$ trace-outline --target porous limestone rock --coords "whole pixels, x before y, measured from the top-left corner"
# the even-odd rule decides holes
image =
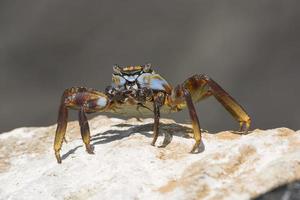
[[[95,148],[95,155],[86,154],[80,135],[78,122],[69,122],[67,132],[68,143],[64,143],[62,149],[62,164],[57,164],[53,150],[53,143],[56,125],[39,128],[19,128],[6,133],[0,134],[0,199],[124,199],[205,199],[209,200],[232,199],[244,200],[256,197],[276,187],[293,181],[300,180],[300,131],[296,132],[287,128],[281,128],[269,130],[255,130],[247,135],[240,135],[227,131],[216,133],[203,133],[203,139],[204,151],[197,154],[189,154],[194,142],[191,136],[192,130],[190,125],[178,124],[171,120],[162,119],[161,133],[173,134],[173,141],[165,148],[151,147],[153,119],[138,121],[134,119],[124,120],[99,116],[89,121],[92,135],[92,143]],[[159,137],[157,147],[162,141],[163,137]]]

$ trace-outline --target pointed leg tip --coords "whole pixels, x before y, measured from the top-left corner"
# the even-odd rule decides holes
[[[87,151],[88,154],[95,154],[94,151]]]
[[[196,142],[193,147],[191,151],[190,152],[191,154],[195,154],[202,153],[205,149],[205,148],[204,144],[200,141],[198,142]]]
[[[190,152],[192,154],[198,153],[197,152],[198,148],[199,150],[199,145],[195,144]]]
[[[86,148],[87,153],[90,154],[95,154],[94,151],[94,147],[91,145],[87,145]]]
[[[60,157],[59,152],[56,152],[55,154],[57,161],[58,164],[61,164],[62,162],[61,155]]]
[[[240,122],[240,127],[238,131],[234,131],[234,133],[241,134],[241,135],[245,135],[251,132],[250,130],[249,132],[250,125],[250,121],[248,120],[249,121],[244,121]]]
[[[153,145],[154,147],[157,140],[157,137],[153,138],[153,139],[151,143],[152,147]]]
[[[192,148],[192,149],[189,153],[193,154],[197,153],[195,148]]]

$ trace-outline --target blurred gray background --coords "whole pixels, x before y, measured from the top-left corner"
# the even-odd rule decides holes
[[[265,129],[284,126],[294,129],[300,129],[299,105],[300,45],[300,1],[281,0],[238,1],[188,0],[117,1],[83,0],[18,0],[0,0],[0,132],[23,126],[45,126],[55,123],[61,94],[65,88],[73,86],[83,86],[96,88],[102,91],[111,82],[112,64],[128,65],[152,62],[153,68],[174,85],[180,83],[193,74],[204,73],[212,77],[243,105],[253,119],[253,128]],[[238,125],[222,106],[213,97],[197,105],[200,121],[203,128],[213,131],[237,129]],[[168,117],[173,118],[180,122],[189,122],[189,114],[185,111]],[[76,119],[76,113],[73,112],[71,119]]]

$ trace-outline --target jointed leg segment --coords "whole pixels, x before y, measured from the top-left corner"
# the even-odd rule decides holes
[[[58,163],[61,163],[60,151],[63,141],[64,140],[67,126],[68,115],[68,111],[65,105],[63,104],[61,104],[59,110],[59,114],[57,122],[57,126],[55,138],[54,145],[55,155]]]
[[[189,90],[192,95],[193,96],[197,96],[195,97],[199,98],[194,100],[197,101],[201,100],[201,98],[204,98],[212,94],[224,107],[240,124],[240,129],[246,132],[247,132],[250,126],[251,120],[247,113],[246,112],[240,104],[231,96],[217,83],[212,79],[206,75],[195,75],[188,79],[184,82],[183,87]],[[200,92],[204,94],[202,95],[195,95],[199,93]]]
[[[58,116],[56,133],[54,143],[54,149],[56,158],[58,163],[62,163],[60,152],[65,136],[67,126],[68,114],[68,109],[72,109],[79,110],[78,117],[79,115],[79,124],[80,126],[82,139],[85,145],[87,153],[93,154],[93,149],[90,143],[90,132],[87,118],[86,113],[98,112],[104,110],[108,104],[108,100],[106,96],[102,93],[92,89],[80,88],[71,88],[64,91],[62,98]]]
[[[86,147],[86,151],[90,154],[94,154],[92,146],[90,144],[90,133],[89,126],[86,115],[84,111],[84,107],[81,107],[79,111],[79,121],[81,132],[82,139]]]
[[[158,92],[158,93],[154,95],[153,108],[154,106],[154,118],[153,135],[153,139],[151,145],[155,146],[155,144],[157,140],[159,133],[159,126],[160,112],[160,108],[163,104],[165,100],[165,94],[161,92]],[[164,145],[166,144],[164,143],[168,143],[168,139],[169,138],[165,137],[163,146]]]
[[[248,115],[241,105],[238,104],[236,100],[233,99],[220,85],[210,78],[206,76],[203,76],[204,78],[207,82],[214,96],[224,107],[239,123],[240,125],[240,131],[245,131],[243,132],[247,133],[250,127],[251,121],[250,117]]]
[[[240,131],[243,131],[245,134],[249,130],[251,119],[243,108],[218,84],[212,79],[205,75],[194,75],[188,79],[182,84],[175,87],[172,93],[170,100],[171,104],[175,105],[180,105],[179,108],[185,104],[188,108],[192,122],[193,127],[194,131],[194,138],[196,142],[193,147],[191,152],[195,152],[198,148],[201,142],[201,131],[199,122],[193,102],[197,102],[206,98],[212,95],[216,98],[233,117],[239,122],[240,126]]]
[[[183,89],[184,93],[184,95],[189,112],[191,120],[192,120],[192,124],[194,132],[194,135],[195,143],[191,151],[192,154],[198,150],[201,143],[201,130],[199,120],[193,103],[190,92],[186,89]]]
[[[153,139],[151,145],[155,146],[155,144],[157,140],[159,133],[159,127],[160,111],[160,107],[157,102],[154,102],[154,119],[153,134]]]

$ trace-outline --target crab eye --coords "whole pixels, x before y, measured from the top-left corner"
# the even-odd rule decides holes
[[[113,65],[113,70],[114,74],[119,75],[123,74],[121,73],[121,69],[118,65],[114,64],[116,65]]]
[[[145,73],[150,72],[151,68],[151,63],[146,63],[148,64],[145,64],[143,68],[143,72],[147,72]]]

